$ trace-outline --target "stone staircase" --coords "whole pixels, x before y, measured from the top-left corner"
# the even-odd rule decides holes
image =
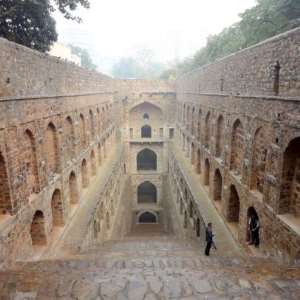
[[[209,258],[203,255],[203,250],[191,242],[178,240],[175,236],[168,235],[157,231],[149,231],[145,234],[137,230],[121,241],[109,241],[100,246],[96,246],[76,255],[54,260],[45,260],[33,262],[21,262],[12,270],[0,272],[0,299],[28,300],[39,299],[47,300],[58,299],[106,300],[110,299],[123,300],[149,300],[176,299],[180,300],[207,299],[299,299],[300,291],[300,269],[294,266],[286,267],[277,265],[267,259],[235,258],[218,256],[213,252]]]

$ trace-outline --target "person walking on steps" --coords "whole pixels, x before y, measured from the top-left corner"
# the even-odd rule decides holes
[[[210,250],[212,246],[213,246],[215,250],[217,249],[214,243],[213,238],[214,236],[212,232],[212,223],[208,223],[207,227],[206,228],[206,241],[207,245],[206,243],[205,254],[207,256],[209,256]]]

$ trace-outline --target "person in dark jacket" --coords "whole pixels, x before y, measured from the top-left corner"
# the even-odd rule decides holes
[[[206,230],[206,241],[207,245],[206,243],[205,254],[207,256],[209,256],[210,250],[212,246],[216,249],[216,247],[213,240],[214,234],[213,236],[212,229],[212,223],[208,223]]]

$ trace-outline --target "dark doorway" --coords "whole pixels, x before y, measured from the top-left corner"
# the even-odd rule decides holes
[[[150,212],[146,212],[142,213],[139,217],[139,223],[157,223],[157,219],[155,215],[156,214],[154,214]]]
[[[155,186],[155,185],[148,181],[146,181],[144,182],[138,186],[138,203],[156,203],[157,201],[157,190]]]
[[[156,153],[151,150],[147,149],[143,149],[145,150],[140,151],[137,156],[137,169],[140,170],[156,170],[157,168],[157,158]]]
[[[141,137],[144,138],[151,138],[151,127],[148,125],[144,125],[141,129]]]

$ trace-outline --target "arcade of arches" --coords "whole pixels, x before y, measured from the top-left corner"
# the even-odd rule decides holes
[[[216,254],[273,256],[281,260],[296,261],[300,259],[300,122],[299,89],[288,78],[299,78],[293,73],[300,70],[299,61],[292,67],[284,58],[283,52],[296,47],[288,43],[280,53],[275,53],[280,46],[280,36],[270,52],[268,42],[206,67],[182,76],[175,83],[156,80],[117,80],[35,54],[23,48],[15,52],[15,45],[1,40],[0,45],[15,56],[4,70],[15,70],[13,61],[21,61],[35,70],[25,75],[21,68],[18,75],[9,71],[0,82],[0,113],[2,117],[0,123],[0,266],[9,266],[21,259],[46,259],[81,252],[111,240],[121,240],[125,237],[139,233],[142,228],[155,228],[155,234],[172,235],[179,239],[196,241],[198,246],[204,248],[206,224],[211,221],[219,244]],[[256,65],[265,70],[273,69],[269,63],[281,59],[280,93],[274,97],[272,72],[253,73],[245,63],[246,52],[252,60],[252,68]],[[262,62],[257,49],[269,56]],[[258,238],[250,231],[259,225]],[[32,76],[26,83],[20,79]],[[9,77],[11,84],[3,84]],[[220,91],[221,78],[223,83]]]

